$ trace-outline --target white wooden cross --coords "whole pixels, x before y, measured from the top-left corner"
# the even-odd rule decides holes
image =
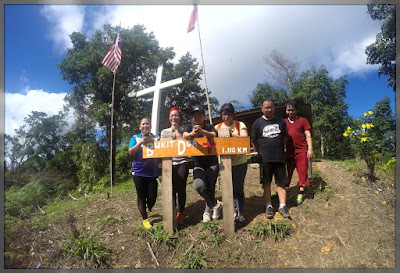
[[[135,95],[138,97],[145,95],[149,93],[154,92],[152,108],[151,125],[152,126],[151,133],[155,135],[159,132],[159,122],[158,122],[160,111],[160,107],[161,89],[163,89],[177,85],[182,83],[182,77],[165,82],[161,84],[163,66],[159,66],[157,72],[155,85],[137,92],[132,90],[128,95],[130,97],[134,97]]]

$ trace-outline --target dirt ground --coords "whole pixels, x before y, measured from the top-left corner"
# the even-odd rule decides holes
[[[395,186],[383,188],[378,182],[373,183],[365,181],[356,174],[345,170],[340,164],[331,161],[313,162],[314,176],[311,180],[311,186],[306,193],[306,198],[303,204],[295,206],[297,176],[296,173],[288,190],[288,205],[292,219],[290,223],[294,230],[282,241],[276,241],[272,238],[263,239],[256,237],[248,230],[257,223],[265,219],[264,212],[265,206],[259,181],[258,164],[249,164],[245,185],[245,214],[246,220],[244,224],[237,227],[234,237],[226,237],[220,227],[218,244],[211,243],[218,238],[213,234],[202,231],[202,214],[205,204],[201,198],[194,190],[190,178],[187,188],[187,206],[184,214],[185,222],[174,235],[172,246],[140,235],[141,220],[136,203],[136,193],[132,191],[117,192],[109,199],[104,195],[87,196],[84,207],[75,210],[70,217],[41,228],[35,228],[28,220],[12,228],[10,236],[5,236],[5,253],[19,253],[19,255],[5,255],[5,268],[93,268],[92,264],[64,254],[60,251],[72,225],[88,233],[97,234],[110,251],[110,267],[115,269],[140,268],[176,268],[182,256],[190,251],[200,250],[208,268],[220,269],[225,268],[322,268],[395,268]],[[152,225],[162,222],[162,195],[159,187],[159,195],[150,217]],[[101,224],[100,219],[120,219]],[[221,192],[217,189],[217,196],[221,201]],[[278,206],[278,201],[273,201],[274,208]],[[222,226],[222,219],[215,221]]]

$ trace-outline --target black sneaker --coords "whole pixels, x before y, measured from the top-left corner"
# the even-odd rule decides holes
[[[290,216],[287,206],[285,206],[280,208],[279,207],[278,212],[285,218],[290,218]]]
[[[268,219],[272,219],[274,216],[274,211],[272,206],[267,206],[266,208],[266,212],[265,212]]]

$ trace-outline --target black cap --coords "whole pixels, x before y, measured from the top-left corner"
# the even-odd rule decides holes
[[[193,108],[192,113],[193,115],[194,113],[194,112],[198,111],[205,115],[205,109],[204,111],[203,107],[199,106],[197,106]]]

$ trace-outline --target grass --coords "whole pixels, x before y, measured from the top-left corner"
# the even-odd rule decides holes
[[[67,219],[67,223],[70,229],[70,236],[63,241],[65,242],[60,248],[61,252],[69,254],[79,259],[93,264],[96,269],[102,266],[106,268],[110,267],[111,261],[110,253],[106,246],[100,239],[98,235],[91,234],[86,232],[86,226],[84,225],[79,230],[75,225],[76,218],[71,214],[69,214]]]
[[[175,246],[175,245],[174,241],[175,237],[169,233],[164,231],[162,223],[157,223],[153,225],[151,229],[147,230],[142,226],[138,226],[139,234],[142,238],[148,238],[155,242],[159,243],[163,243],[170,246]]]
[[[94,263],[96,268],[103,266],[108,267],[110,264],[110,254],[104,243],[100,241],[97,235],[87,234],[82,233],[76,237],[72,236],[65,246],[60,249],[64,252],[72,254],[75,257]]]
[[[251,233],[251,234],[257,238],[265,239],[270,237],[274,238],[275,242],[279,241],[283,241],[285,237],[289,235],[293,228],[289,222],[285,220],[279,220],[277,221],[261,221],[257,223],[257,224],[247,230]]]
[[[60,202],[55,202],[47,205],[42,209],[47,213],[44,215],[38,215],[33,218],[33,224],[37,229],[42,229],[48,226],[49,224],[61,221],[69,215],[73,211],[78,211],[84,208],[85,204],[85,199],[79,199],[77,200],[68,200]]]
[[[125,221],[119,216],[106,215],[108,216],[104,217],[103,217],[96,219],[96,223],[101,226],[107,226],[109,224],[119,223]]]
[[[177,258],[177,260],[175,263],[175,268],[180,269],[207,269],[208,267],[207,260],[206,262],[206,257],[201,250],[197,249],[191,249],[189,252]]]

